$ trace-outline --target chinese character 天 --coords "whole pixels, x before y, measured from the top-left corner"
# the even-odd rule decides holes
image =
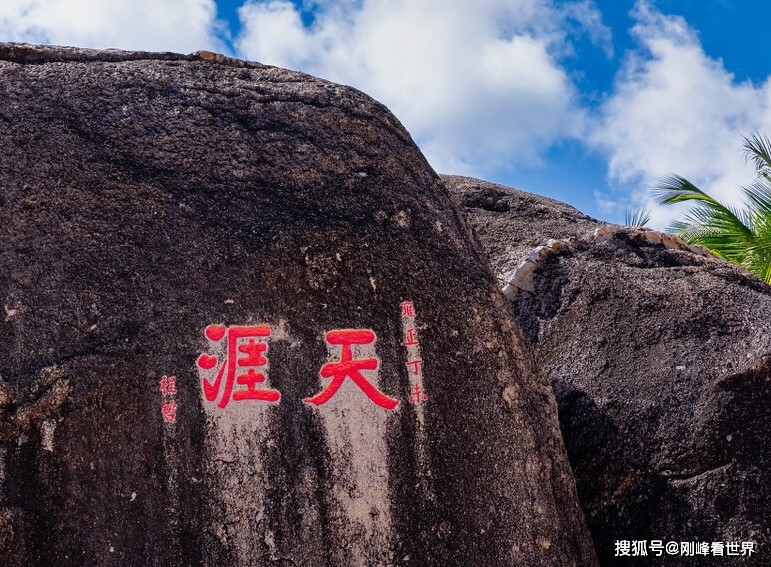
[[[353,359],[352,352],[352,344],[362,345],[373,344],[376,337],[374,332],[370,330],[337,330],[326,333],[326,341],[328,345],[341,345],[341,356],[339,362],[331,362],[323,365],[320,373],[323,378],[331,378],[330,383],[318,394],[310,398],[306,398],[304,402],[320,405],[324,404],[332,398],[346,378],[350,378],[374,404],[392,411],[398,404],[398,400],[388,397],[372,385],[362,374],[361,370],[376,370],[378,366],[377,358]]]

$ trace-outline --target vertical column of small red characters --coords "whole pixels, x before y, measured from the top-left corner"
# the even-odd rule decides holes
[[[416,323],[416,313],[414,305],[412,301],[405,301],[401,303],[401,310],[403,333],[403,342],[407,351],[407,360],[406,364],[410,381],[410,387],[409,402],[413,404],[421,404],[428,400],[423,383],[423,361],[421,356]]]
[[[162,396],[161,414],[165,423],[170,424],[174,423],[176,419],[177,408],[176,399],[175,397],[177,392],[175,383],[177,379],[173,376],[168,376],[164,375],[160,381],[160,389]]]

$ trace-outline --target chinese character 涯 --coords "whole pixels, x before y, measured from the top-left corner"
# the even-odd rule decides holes
[[[213,382],[203,376],[202,387],[207,400],[213,403],[222,389],[222,394],[218,406],[225,409],[231,398],[235,401],[252,400],[275,402],[280,400],[279,390],[256,387],[266,381],[265,368],[268,362],[266,355],[269,345],[263,339],[270,336],[271,331],[269,325],[243,326],[232,326],[227,328],[223,325],[209,325],[205,330],[205,336],[217,344],[226,338],[226,353]],[[200,369],[207,371],[214,369],[219,361],[218,357],[203,353],[198,359],[197,364]],[[242,387],[235,389],[235,384]]]
[[[320,405],[330,400],[341,386],[346,378],[350,378],[364,393],[372,402],[388,410],[392,410],[398,405],[398,401],[383,394],[366,379],[361,372],[365,370],[376,370],[378,366],[378,360],[374,358],[353,359],[352,345],[366,345],[374,343],[376,336],[372,330],[360,329],[356,330],[335,330],[327,332],[325,338],[328,345],[341,345],[340,361],[323,364],[319,374],[324,378],[331,378],[330,383],[319,393],[309,398],[304,399],[305,402]]]

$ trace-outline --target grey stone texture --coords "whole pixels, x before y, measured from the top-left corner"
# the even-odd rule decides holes
[[[444,182],[463,211],[502,283],[519,274],[508,287],[509,303],[555,390],[563,435],[601,565],[771,565],[771,433],[771,288],[738,266],[718,259],[673,237],[652,231],[599,223],[565,204],[498,185],[465,177],[443,176]],[[756,553],[742,557],[616,557],[615,540],[656,540],[683,542],[756,542]]]
[[[596,561],[561,438],[553,393],[525,345],[481,253],[445,190],[405,130],[386,108],[358,91],[298,73],[201,52],[187,56],[1,44],[0,49],[0,501],[0,563],[7,566],[228,565],[592,566]],[[361,385],[362,380],[398,403],[394,410],[376,405]],[[341,378],[339,391],[322,405],[306,402]],[[344,342],[334,331],[349,330],[348,367]],[[280,401],[236,397],[276,395]]]

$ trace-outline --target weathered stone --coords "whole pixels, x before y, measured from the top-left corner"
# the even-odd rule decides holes
[[[359,92],[301,74],[204,53],[188,56],[36,47],[0,44],[0,287],[6,315],[0,321],[2,392],[0,450],[0,561],[5,565],[417,565],[421,566],[586,565],[596,564],[560,436],[555,401],[545,377],[537,370],[478,250],[439,180],[397,120],[384,107]],[[319,406],[305,401],[329,387],[346,351],[351,358],[337,393]],[[399,404],[392,410],[374,404],[362,388],[364,380]],[[256,396],[281,396],[279,401],[243,399],[251,382]],[[240,375],[231,392],[215,380],[221,367],[223,380]],[[326,334],[333,330],[360,330],[352,334]]]
[[[713,559],[727,564],[768,565],[771,551],[771,383],[771,288],[735,265],[716,258],[669,235],[634,228],[600,224],[561,203],[469,178],[443,177],[491,259],[499,279],[515,272],[537,246],[545,246],[530,269],[529,289],[511,285],[511,305],[553,385],[558,400],[562,430],[600,562],[605,565],[621,564],[615,556],[615,540],[649,540],[704,542],[757,542],[756,553],[750,557]],[[640,565],[705,565],[711,559],[664,556],[642,558]],[[478,195],[495,194],[499,209],[491,211],[474,205]],[[559,239],[564,244],[556,249],[548,239]]]
[[[547,245],[549,239],[566,240],[589,233],[602,224],[570,206],[557,201],[501,185],[461,176],[442,175],[443,179],[457,205],[465,212],[483,246],[493,271],[503,285],[509,281],[520,264],[539,246]]]

